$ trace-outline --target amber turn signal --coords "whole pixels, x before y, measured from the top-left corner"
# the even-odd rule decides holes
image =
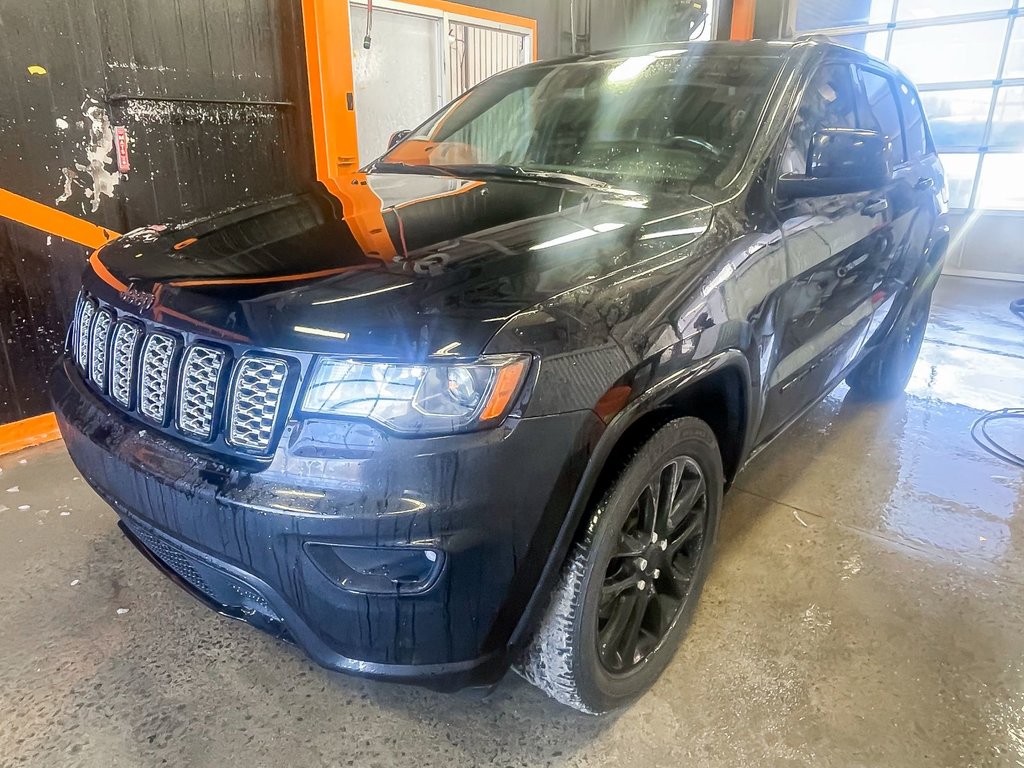
[[[499,370],[492,393],[480,415],[480,421],[487,421],[504,416],[517,393],[528,369],[528,361],[524,359],[519,359],[511,362]]]

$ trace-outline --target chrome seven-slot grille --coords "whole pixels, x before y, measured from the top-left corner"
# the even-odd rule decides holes
[[[184,347],[178,335],[160,328],[146,329],[141,323],[126,317],[118,318],[113,311],[83,293],[78,298],[71,337],[74,357],[83,376],[100,392],[128,412],[135,411],[154,424],[170,429],[170,416],[174,415],[173,428],[186,437],[210,443],[223,431],[226,444],[247,452],[265,455],[271,448],[282,411],[290,370],[286,360],[268,355],[247,353],[233,362],[225,349],[198,341]],[[220,405],[226,401],[224,419],[219,418]]]

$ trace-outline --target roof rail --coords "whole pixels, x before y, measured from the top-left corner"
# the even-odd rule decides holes
[[[822,33],[807,33],[796,36],[793,42],[811,42],[832,43],[836,42],[829,36]]]

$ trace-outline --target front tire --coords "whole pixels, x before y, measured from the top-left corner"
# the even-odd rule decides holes
[[[670,662],[688,628],[711,563],[725,485],[721,457],[715,435],[705,423],[695,418],[681,418],[664,425],[636,450],[594,508],[582,540],[574,547],[549,607],[519,668],[522,676],[563,704],[590,714],[602,714],[632,702],[650,688]]]

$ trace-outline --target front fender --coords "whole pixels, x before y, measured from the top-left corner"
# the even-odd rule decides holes
[[[509,641],[514,655],[527,645],[548,603],[570,549],[582,524],[608,462],[621,439],[644,417],[663,407],[700,382],[728,368],[735,369],[742,377],[748,412],[754,406],[749,361],[744,353],[736,349],[727,349],[675,372],[649,387],[606,420],[607,425],[592,452],[537,585]],[[753,419],[747,418],[743,444],[744,455],[750,451],[753,432]]]

